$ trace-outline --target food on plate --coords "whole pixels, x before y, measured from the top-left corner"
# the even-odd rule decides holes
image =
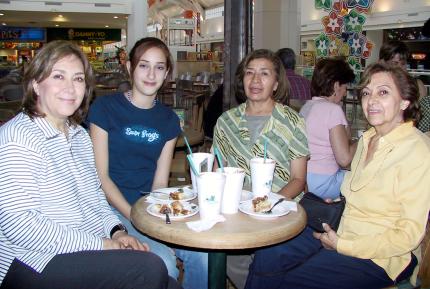
[[[166,214],[168,214],[172,212],[172,211],[169,205],[165,204],[161,205],[157,205],[160,207],[158,209],[159,213],[164,214],[168,213]]]
[[[170,199],[175,200],[180,200],[184,199],[184,193],[183,189],[177,189],[179,190],[170,193],[169,195]]]
[[[169,204],[157,204],[155,205],[155,209],[161,214],[165,214],[166,212],[172,214],[172,212],[174,216],[185,216],[191,213],[191,211],[187,209],[185,209],[183,204],[179,201],[175,201]]]
[[[267,195],[263,197],[257,197],[252,200],[252,204],[253,206],[254,212],[263,212],[269,210],[271,206],[271,202],[269,200]]]

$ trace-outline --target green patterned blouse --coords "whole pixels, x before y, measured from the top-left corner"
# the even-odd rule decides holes
[[[419,102],[420,106],[421,118],[419,122],[418,123],[417,128],[423,132],[427,132],[430,131],[430,96],[425,96],[421,98],[420,98]]]
[[[272,192],[277,192],[283,188],[288,182],[290,178],[290,161],[299,158],[304,157],[309,155],[304,119],[298,115],[299,114],[289,107],[276,103],[271,116],[265,125],[261,133],[254,144],[250,142],[250,133],[246,121],[245,114],[246,102],[237,107],[223,113],[217,121],[214,132],[213,145],[218,147],[223,158],[227,161],[229,166],[240,167],[244,169],[246,174],[244,188],[250,189],[250,169],[249,162],[252,157],[264,157],[264,143],[267,139],[267,157],[276,160],[276,165],[272,188]]]

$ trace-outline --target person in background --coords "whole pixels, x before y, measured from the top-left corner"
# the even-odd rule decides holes
[[[305,118],[310,154],[310,158],[307,163],[307,182],[308,190],[323,199],[335,199],[339,197],[340,187],[344,177],[345,172],[342,168],[348,167],[352,160],[356,147],[356,143],[350,143],[350,132],[346,118],[341,106],[339,105],[346,94],[347,90],[347,84],[353,80],[355,76],[349,65],[343,60],[339,58],[326,58],[320,60],[315,66],[311,83],[312,100],[307,101],[300,111],[300,115]]]
[[[146,288],[151,289],[180,288],[174,280],[168,277],[166,268],[161,259],[148,251],[147,246],[128,234],[123,225],[108,205],[97,175],[91,141],[87,133],[79,124],[87,111],[91,93],[92,69],[87,59],[78,46],[66,41],[54,41],[45,45],[36,55],[24,75],[24,110],[0,128],[0,187],[0,288],[71,288]]]
[[[308,227],[293,239],[281,244],[263,249],[257,251],[247,281],[246,289],[309,288],[383,288],[391,286],[410,277],[418,261],[413,252],[420,244],[425,232],[430,206],[430,195],[428,191],[430,184],[430,139],[414,127],[413,122],[418,113],[418,88],[415,80],[401,67],[383,63],[375,63],[366,68],[359,87],[364,115],[372,127],[359,139],[357,150],[351,165],[351,171],[346,173],[341,190],[347,202],[337,232],[331,229],[327,224],[323,224],[325,233],[315,233]]]
[[[123,93],[119,92],[98,98],[91,105],[88,119],[90,124],[90,134],[93,141],[97,170],[101,180],[102,187],[110,204],[114,207],[117,215],[133,235],[143,242],[148,243],[151,250],[164,260],[171,276],[177,278],[179,274],[176,264],[176,258],[175,254],[183,260],[185,270],[183,285],[186,289],[203,289],[207,287],[207,253],[203,253],[177,249],[175,251],[160,242],[153,240],[137,231],[131,224],[130,219],[131,206],[142,196],[141,192],[148,192],[167,187],[170,171],[170,167],[177,138],[181,131],[178,117],[173,110],[156,101],[157,93],[173,69],[172,59],[167,46],[159,38],[147,37],[137,41],[131,51],[127,67],[132,80],[132,90]]]
[[[259,49],[250,53],[241,61],[236,72],[235,81],[235,91],[237,99],[244,103],[223,113],[217,121],[214,132],[213,146],[219,148],[222,158],[227,161],[228,166],[244,168],[246,174],[244,187],[250,189],[250,163],[251,158],[264,156],[264,143],[267,142],[267,157],[274,160],[276,164],[273,180],[272,191],[280,194],[291,199],[299,200],[305,187],[306,175],[306,161],[309,154],[304,121],[293,109],[282,104],[287,94],[288,86],[282,62],[272,51],[265,49]],[[228,258],[227,274],[238,288],[243,288],[252,256],[236,255]]]
[[[380,61],[386,62],[401,66],[406,69],[407,61],[410,53],[408,47],[404,42],[396,40],[390,40],[390,41],[383,43],[379,52],[379,57]],[[423,83],[420,79],[416,78],[417,83],[419,90],[419,100],[421,117],[417,119],[417,123],[416,124],[417,128],[424,132],[430,131],[430,96],[427,95],[427,91]]]
[[[302,76],[295,73],[296,61],[296,56],[294,52],[291,48],[282,48],[277,51],[276,54],[281,60],[284,66],[286,73],[286,75],[290,85],[289,98],[287,101],[287,104],[291,105],[295,105],[302,106],[306,100],[310,100],[312,96],[311,93],[311,86],[310,81],[306,78]]]

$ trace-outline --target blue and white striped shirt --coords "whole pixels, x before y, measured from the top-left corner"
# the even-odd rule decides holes
[[[108,205],[97,175],[91,141],[86,131],[81,126],[69,127],[68,138],[43,118],[38,117],[32,120],[26,115],[21,113],[0,128],[0,284],[15,257],[40,273],[55,255],[87,250],[102,250],[103,246],[102,238],[109,236],[110,230],[120,222]]]

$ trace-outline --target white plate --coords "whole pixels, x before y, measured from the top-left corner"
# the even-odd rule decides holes
[[[164,201],[166,201],[171,200],[169,196],[170,193],[173,192],[178,191],[179,188],[175,187],[171,188],[168,188],[158,189],[155,191],[150,193],[150,196],[157,200]],[[189,201],[195,198],[196,198],[196,194],[191,190],[190,189],[185,187],[186,188],[182,188],[184,192],[184,198],[179,201]]]
[[[252,200],[253,196],[252,191],[242,190],[241,199],[240,203],[250,200]],[[281,196],[278,194],[272,192],[270,193],[269,194],[269,198],[274,198],[278,199],[283,196]]]
[[[253,206],[252,204],[252,200],[253,199],[242,202],[239,206],[239,210],[244,213],[250,215],[254,217],[265,219],[269,219],[286,215],[291,211],[285,201],[279,204],[273,209],[271,214],[267,214],[259,212],[254,212]],[[277,197],[269,196],[269,200],[272,206],[279,198],[280,197]]]
[[[180,202],[185,206],[183,207],[191,211],[190,212],[190,213],[186,215],[177,215],[169,214],[170,219],[173,220],[178,220],[190,217],[198,213],[199,209],[197,205],[188,203],[186,202]],[[163,214],[159,213],[159,209],[157,205],[162,205],[160,204],[150,204],[147,208],[147,212],[151,215],[161,218],[165,219],[165,214]]]

